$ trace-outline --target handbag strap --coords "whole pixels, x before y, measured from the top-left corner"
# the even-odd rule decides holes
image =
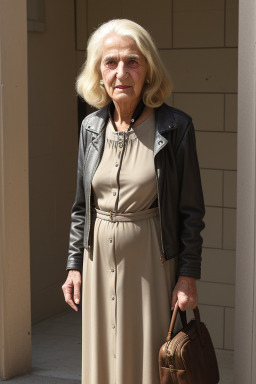
[[[179,310],[180,317],[182,322],[183,328],[187,325],[187,320],[186,311],[181,311],[178,305],[178,301],[177,301],[174,308],[171,318],[171,320],[167,338],[166,337],[166,341],[168,341],[172,339],[174,334],[174,328],[178,312]],[[200,316],[198,307],[194,308],[196,309],[193,309],[194,314],[197,328],[199,335],[201,335],[200,320]]]

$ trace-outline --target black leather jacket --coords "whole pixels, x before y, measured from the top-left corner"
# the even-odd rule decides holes
[[[161,227],[162,261],[178,256],[178,264],[177,275],[187,276],[201,278],[201,256],[203,239],[200,233],[205,226],[203,219],[205,212],[203,195],[196,146],[194,129],[192,118],[184,112],[164,103],[159,107],[155,109],[156,133],[154,147],[154,160],[158,194],[158,203]],[[91,224],[91,212],[92,208],[91,193],[91,182],[103,153],[105,137],[105,130],[108,119],[107,105],[99,110],[89,115],[82,120],[79,142],[77,178],[77,184],[75,200],[71,210],[71,223],[68,256],[66,270],[74,269],[82,271],[84,248],[90,250],[93,228]]]

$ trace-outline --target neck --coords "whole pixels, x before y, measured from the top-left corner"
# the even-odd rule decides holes
[[[114,120],[118,128],[125,127],[130,125],[131,119],[138,103],[139,103],[139,99],[134,102],[129,104],[125,103],[118,103],[114,101],[113,100],[115,107],[114,116]]]

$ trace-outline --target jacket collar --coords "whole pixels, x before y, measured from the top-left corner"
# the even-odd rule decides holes
[[[176,128],[177,124],[174,118],[171,108],[173,108],[164,103],[160,107],[155,108],[156,125],[156,129],[161,135],[163,132],[167,132]],[[85,128],[88,130],[98,134],[104,129],[108,120],[108,105],[107,105],[95,112],[89,117]]]
[[[175,122],[174,116],[172,111],[172,107],[168,106],[165,102],[161,106],[155,109],[156,126],[156,130],[161,134],[164,132],[167,132],[171,130],[176,129],[177,125],[176,120]]]

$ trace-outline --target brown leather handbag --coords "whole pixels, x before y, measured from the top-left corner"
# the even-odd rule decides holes
[[[214,384],[218,383],[220,379],[217,361],[210,335],[204,323],[200,321],[199,310],[197,306],[193,311],[196,318],[187,323],[186,311],[180,311],[177,301],[172,316],[168,335],[165,342],[160,349],[159,354],[159,372],[161,384]],[[179,312],[183,328],[175,334],[173,332],[178,310]]]

